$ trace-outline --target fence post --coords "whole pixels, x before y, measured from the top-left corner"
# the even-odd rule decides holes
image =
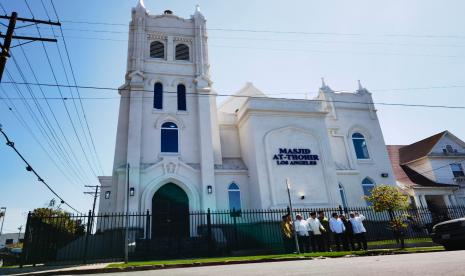
[[[211,216],[211,211],[209,207],[207,210],[207,233],[208,251],[208,255],[211,256],[212,254],[212,241],[213,241],[212,237],[212,233]]]
[[[87,225],[85,241],[84,251],[83,262],[85,265],[87,262],[87,257],[88,245],[88,241],[91,229],[92,212],[93,211],[89,210],[87,220]]]
[[[150,213],[148,209],[147,208],[146,215],[146,228],[145,232],[146,232],[145,236],[146,240],[150,239],[151,238],[150,231]]]
[[[343,209],[341,205],[338,206],[339,214],[342,215],[343,213]]]
[[[30,235],[29,233],[30,229],[31,219],[32,213],[29,211],[27,218],[27,220],[24,237],[23,240],[23,248],[21,253],[20,264],[20,268],[22,268],[24,264],[25,264],[27,259],[26,255],[28,254],[29,241]]]

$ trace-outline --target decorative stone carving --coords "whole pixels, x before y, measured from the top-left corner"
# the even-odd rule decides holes
[[[172,162],[171,162],[167,164],[166,167],[166,172],[172,174],[175,172],[176,168],[176,164]]]

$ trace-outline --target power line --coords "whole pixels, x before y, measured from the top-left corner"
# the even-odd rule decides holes
[[[78,133],[74,122],[72,118],[69,110],[65,102],[63,100],[63,105],[64,105],[67,116],[71,124],[73,130],[76,137],[81,150],[90,169],[95,178],[97,175],[93,167],[90,162],[82,143],[81,139]],[[57,76],[56,76],[54,68],[52,65],[50,57],[46,47],[44,43],[42,41],[42,47],[44,50],[46,58],[54,80],[57,85],[58,83]],[[60,86],[57,86],[60,96],[63,97],[63,94]],[[26,0],[25,1],[25,2],[31,14],[33,15],[33,13],[28,4]],[[40,29],[36,26],[37,31],[39,35],[39,37],[42,37]]]
[[[68,163],[70,169],[71,166],[64,153],[65,151],[63,145],[54,128],[48,118],[48,117],[35,96],[30,86],[27,84],[28,91],[31,96],[38,111],[40,116],[44,122],[46,128],[43,131],[48,130],[51,136],[47,135],[50,140],[54,140],[50,144],[56,147],[55,153],[60,159],[60,156],[65,159],[65,163]],[[13,54],[12,58],[15,65],[23,80],[27,80],[26,79]],[[30,106],[26,104],[29,109],[32,114],[33,112]],[[79,179],[83,180],[77,173],[76,175]],[[11,73],[9,75],[10,79],[12,79]],[[23,95],[21,94],[22,98],[25,99]],[[43,92],[42,91],[42,95],[45,96]],[[39,125],[43,128],[42,124]],[[34,71],[33,73],[34,77],[35,75]],[[39,86],[40,90],[42,88]],[[48,104],[48,101],[45,102]],[[34,118],[37,119],[39,118]],[[69,154],[68,157],[69,159]]]
[[[416,34],[372,34],[354,33],[332,32],[318,32],[296,31],[265,30],[252,29],[236,28],[207,28],[208,31],[240,32],[257,33],[287,34],[306,35],[316,35],[339,36],[367,36],[390,37],[399,37],[422,38],[446,38],[461,39],[465,39],[465,36],[461,35],[444,35],[426,34],[422,35]],[[127,27],[130,24],[119,23],[87,21],[64,20],[60,22],[66,23],[79,24],[95,25],[118,26],[123,26]],[[196,28],[190,27],[159,26],[155,26],[153,27],[164,29],[182,29],[191,30]],[[65,28],[65,30],[93,31],[102,32],[119,32],[117,31],[93,30],[91,29],[81,29]]]
[[[38,138],[24,119],[21,114],[21,112],[15,112],[18,110],[15,104],[11,100],[8,95],[4,90],[2,86],[0,86],[0,94],[2,94],[3,93],[5,98],[2,97],[1,99],[9,111],[11,111],[13,115],[18,121],[29,133],[34,140],[49,158],[52,162],[68,181],[72,183],[73,181],[58,165],[55,160],[51,157],[50,153],[45,148]],[[62,164],[64,164],[62,159]],[[8,103],[7,101],[6,99],[8,99]],[[66,165],[63,166],[66,167]]]
[[[78,213],[81,213],[64,200],[61,196],[57,195],[59,194],[53,190],[50,185],[46,183],[46,182],[33,168],[29,163],[17,149],[14,144],[9,138],[0,125],[0,131],[4,137],[6,141],[7,146],[11,147],[27,166],[25,170],[33,172],[38,179],[38,181],[43,183],[55,196],[61,200],[62,204],[66,204],[69,208]]]
[[[77,86],[76,91],[78,96],[80,105],[84,120],[85,124],[91,143],[97,164],[100,169],[102,175],[105,174],[97,151],[92,133],[90,129],[88,121],[84,107],[81,98],[80,92]],[[76,77],[68,49],[65,37],[61,25],[60,26],[60,31],[63,41],[65,51],[69,65],[71,70],[71,74],[73,79],[74,85],[77,85]],[[59,16],[55,7],[53,0],[50,0],[53,10],[58,21],[60,20]],[[42,5],[50,20],[47,10],[44,4],[43,0],[41,0]],[[53,34],[55,34],[52,27]],[[60,56],[61,60],[61,54],[59,50]],[[64,67],[62,59],[61,61]],[[68,78],[66,77],[66,78],[68,82]],[[66,76],[66,69],[65,74]],[[86,137],[86,135],[83,136]],[[86,140],[87,143],[87,137]],[[58,43],[57,46],[58,48]]]
[[[65,153],[71,162],[75,159],[78,160],[77,159],[65,135],[60,126],[60,130],[72,153],[74,157],[74,159],[70,158],[69,154],[64,148],[53,127],[50,127],[47,117],[43,112],[38,102],[35,102],[37,108],[44,121],[47,128],[44,127],[40,121],[35,114],[32,107],[30,106],[28,102],[24,100],[23,103],[26,107],[27,112],[28,111],[39,130],[46,139],[47,142],[52,150],[59,159],[63,158],[70,167],[71,168],[70,162],[66,159]],[[17,92],[21,97],[21,98],[25,98],[18,86],[14,84],[14,87]],[[23,78],[25,78],[15,60],[14,56],[12,55],[13,60],[18,70]],[[14,80],[10,73],[6,70],[11,80],[14,82]],[[33,98],[34,96],[29,86],[28,85],[29,92]],[[50,130],[51,136],[45,131],[48,128]],[[6,11],[1,3],[0,6],[6,14]],[[36,80],[38,80],[32,68],[31,69]],[[80,166],[80,162],[77,162],[78,167],[84,172]],[[77,178],[83,180],[77,173],[76,175]],[[28,62],[27,55],[26,56],[23,50],[25,57]],[[55,120],[59,126],[59,124],[55,117]],[[44,95],[43,91],[41,90],[43,95]],[[55,139],[55,142],[51,141]],[[91,182],[86,180],[85,182]],[[52,113],[54,115],[53,110]],[[50,138],[53,137],[54,139]]]
[[[65,149],[65,147],[62,142],[58,135],[56,135],[57,137],[57,142],[58,144],[61,148],[64,153],[66,153],[67,159],[65,156],[65,160],[68,165],[68,166],[73,173],[74,173],[82,182],[85,177],[80,176],[78,172],[80,170],[76,170],[72,167],[76,166],[74,163],[71,167],[71,165],[69,160],[73,161],[69,154]],[[72,148],[59,122],[53,109],[47,99],[45,101],[49,111],[52,115],[52,117],[54,121],[58,128],[59,132],[65,141],[68,146],[68,147],[72,152]],[[30,70],[34,78],[35,82],[39,82],[38,78],[26,53],[23,47],[21,47],[21,50],[26,62],[26,63]],[[39,90],[44,98],[46,97],[44,92],[41,86],[39,86]],[[88,179],[85,181],[88,182]],[[52,126],[52,130],[54,129]],[[82,171],[82,166],[81,169]]]
[[[390,102],[368,102],[354,101],[332,100],[314,99],[310,100],[298,99],[294,99],[282,97],[276,97],[267,99],[293,100],[298,101],[326,102],[331,103],[346,103],[353,104],[374,105],[396,106],[411,107],[439,108],[453,109],[465,109],[465,106],[434,105],[422,104],[388,103]],[[231,94],[220,94],[216,93],[212,94],[207,93],[187,92],[186,95],[203,96],[226,97],[266,99],[266,97],[252,96],[241,95]],[[3,83],[14,83],[20,85],[26,85],[26,84],[43,86],[54,87],[58,86],[61,87],[69,87],[66,85],[61,84],[37,83],[27,83],[7,82]],[[78,86],[79,88],[84,89],[105,90],[114,91],[118,91],[121,89],[108,87],[86,86]],[[112,99],[110,98],[81,98],[84,99],[97,99],[101,100],[106,99]],[[164,93],[169,94],[176,94],[177,92],[164,91]],[[49,99],[58,99],[63,100],[68,98],[60,97],[62,98],[46,98]],[[140,91],[153,93],[153,91],[149,90],[137,90]],[[143,96],[139,98],[152,98],[152,96]],[[285,93],[282,93],[278,95],[285,95]]]

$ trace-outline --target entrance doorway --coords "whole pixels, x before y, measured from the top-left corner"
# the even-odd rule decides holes
[[[154,195],[152,199],[152,239],[169,238],[171,237],[176,238],[189,237],[189,203],[187,195],[179,186],[173,183],[168,183],[161,187]]]

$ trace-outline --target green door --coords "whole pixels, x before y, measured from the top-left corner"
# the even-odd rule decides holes
[[[172,238],[189,237],[189,207],[187,194],[178,186],[172,183],[168,183],[160,188],[154,195],[152,201],[152,238],[167,238],[174,237]]]

